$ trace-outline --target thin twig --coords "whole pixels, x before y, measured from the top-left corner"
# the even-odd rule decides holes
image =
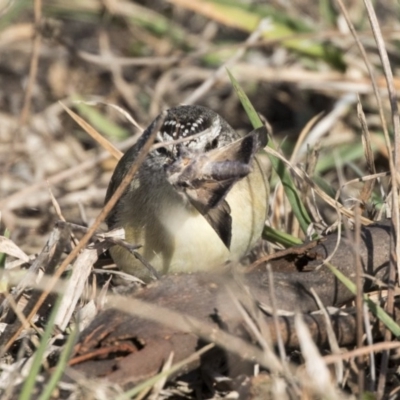
[[[360,214],[360,207],[357,205],[354,211],[355,217],[354,246],[354,261],[356,268],[356,320],[357,342],[357,348],[361,348],[363,344],[363,309],[364,311],[363,302],[363,271],[361,263],[360,254],[361,229]],[[364,365],[363,356],[357,357],[359,398],[362,398],[364,391],[364,382],[365,378],[364,371]]]
[[[26,125],[29,115],[34,84],[37,76],[39,60],[39,56],[42,38],[40,32],[36,29],[33,43],[32,54],[27,85],[24,97],[23,105],[20,116],[20,125]],[[34,12],[35,24],[37,28],[41,22],[42,12],[42,0],[34,0]]]
[[[340,354],[333,354],[323,357],[325,362],[328,364],[336,363],[338,360],[345,360],[367,354],[371,352],[378,352],[387,350],[392,349],[396,349],[400,348],[400,342],[379,342],[381,343],[376,343],[372,345],[366,346],[359,348]]]
[[[222,76],[226,75],[226,69],[230,67],[236,63],[240,58],[242,58],[246,51],[246,48],[240,47],[233,56],[222,65],[207,79],[188,97],[182,103],[190,105],[196,102],[210,90],[217,80],[219,80]],[[246,41],[247,44],[255,43],[260,37],[267,28],[268,20],[262,20],[256,30],[250,35]]]

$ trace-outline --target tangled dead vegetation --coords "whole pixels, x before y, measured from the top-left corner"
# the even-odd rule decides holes
[[[398,24],[392,4],[383,0],[376,7],[382,38],[377,47],[367,24],[353,20],[367,57],[363,58],[344,22],[348,16],[340,1],[320,14],[305,0],[287,8],[279,2],[266,6],[253,2],[177,1],[135,2],[122,0],[65,2],[57,1],[29,4],[10,1],[0,5],[0,192],[1,339],[0,388],[2,398],[164,398],[294,398],[306,397],[352,398],[372,391],[378,398],[395,398],[400,387],[397,368],[399,316],[397,294],[395,236],[398,223],[397,185],[389,180],[398,163],[396,110],[392,108],[393,138],[384,139],[390,107],[394,105],[398,78],[388,73],[383,42],[395,72],[398,60],[396,43]],[[137,280],[118,271],[104,253],[113,242],[98,230],[87,233],[102,209],[106,189],[116,160],[80,129],[64,110],[73,109],[123,152],[134,142],[141,131],[162,109],[182,103],[204,105],[218,112],[238,130],[251,131],[249,120],[228,80],[227,66],[240,83],[257,111],[271,123],[279,154],[292,154],[287,164],[313,222],[308,233],[302,231],[274,174],[268,225],[305,241],[304,245],[283,247],[265,240],[243,266],[234,265],[210,275],[199,274],[167,276],[145,287]],[[350,20],[367,12],[356,3],[348,11]],[[376,96],[365,63],[376,71]],[[361,229],[361,221],[382,220]],[[86,234],[86,249],[75,250]],[[345,228],[346,234],[337,233],[336,227]],[[392,220],[384,220],[385,213],[392,213]],[[308,241],[317,232],[320,240]]]

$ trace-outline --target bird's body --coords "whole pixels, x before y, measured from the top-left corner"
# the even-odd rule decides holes
[[[109,228],[124,227],[127,242],[143,246],[138,251],[160,273],[177,273],[210,270],[228,261],[237,260],[247,253],[260,237],[266,217],[269,189],[266,175],[254,154],[258,139],[254,136],[245,142],[218,114],[200,106],[182,106],[169,110],[158,137],[160,141],[165,142],[194,135],[195,139],[176,145],[168,145],[153,151],[149,154],[128,188],[112,211],[107,221]],[[111,250],[112,258],[122,270],[147,280],[150,273],[137,258],[120,246],[114,246]],[[107,192],[106,200],[110,198],[136,157],[140,147],[139,143],[128,150],[117,166]],[[154,125],[150,125],[143,137],[149,132]],[[197,136],[200,131],[205,134]]]

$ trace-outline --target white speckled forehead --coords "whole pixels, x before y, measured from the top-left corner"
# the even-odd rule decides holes
[[[166,120],[164,123],[158,136],[159,140],[163,142],[174,141],[174,140],[187,138],[188,140],[182,143],[183,145],[190,149],[202,151],[206,149],[208,143],[210,143],[219,136],[221,129],[221,123],[219,117],[206,120],[204,117],[200,116],[193,120],[188,120],[184,121],[175,119]],[[176,146],[176,145],[166,146],[172,152]]]

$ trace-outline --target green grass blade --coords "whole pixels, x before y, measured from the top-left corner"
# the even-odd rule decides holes
[[[33,394],[36,380],[41,368],[44,355],[47,348],[48,342],[51,337],[53,331],[55,319],[61,302],[61,296],[59,296],[56,301],[46,326],[46,328],[41,338],[40,344],[36,351],[33,362],[28,375],[23,385],[20,396],[19,395],[19,400],[29,400]]]
[[[265,226],[263,230],[263,235],[262,233],[263,238],[269,242],[274,243],[278,243],[282,245],[287,248],[293,246],[302,244],[303,242],[299,239],[289,234],[272,228],[268,226]]]
[[[269,156],[269,158],[273,168],[281,180],[285,193],[292,208],[292,210],[298,221],[303,232],[306,234],[308,227],[311,223],[311,220],[303,204],[291,177],[283,162],[273,156]],[[255,129],[264,125],[247,96],[229,70],[227,70],[229,76],[232,84],[252,124]],[[269,140],[268,146],[275,150],[274,146],[271,140]]]
[[[363,298],[367,305],[369,309],[398,339],[400,336],[400,327],[380,306],[374,302],[365,294],[364,294]],[[355,284],[334,266],[329,263],[325,264],[341,283],[346,286],[349,291],[355,295],[357,290]]]
[[[6,4],[6,2],[2,2],[1,5],[2,9],[0,11],[5,11],[5,8],[9,6],[9,10],[0,16],[0,31],[11,25],[13,22],[14,24],[16,19],[27,9],[31,6],[32,2],[29,0],[17,0],[15,1],[11,1]]]
[[[0,253],[0,269],[4,269],[7,256],[7,254],[5,253]],[[11,234],[8,228],[6,228],[4,232],[4,237],[8,238],[8,239],[10,238]]]
[[[72,331],[69,336],[66,343],[64,348],[61,354],[56,367],[54,371],[51,376],[50,380],[38,400],[47,400],[51,398],[52,394],[56,387],[64,372],[71,354],[77,337],[78,332],[77,325]]]
[[[130,133],[126,129],[122,128],[108,118],[104,116],[104,113],[99,112],[95,107],[87,105],[82,102],[77,102],[73,104],[73,105],[86,120],[101,133],[111,139],[117,140],[121,140],[129,137]]]
[[[227,72],[229,76],[231,83],[234,88],[239,99],[254,129],[260,128],[264,125],[256,111],[245,93],[237,81],[229,70],[227,68]]]
[[[358,160],[363,158],[365,152],[362,144],[354,143],[349,144],[344,144],[338,147],[333,151],[325,151],[318,161],[316,166],[315,173],[322,174],[327,171],[336,168],[336,164],[337,160],[346,160],[341,164],[347,164],[352,161]],[[372,143],[372,148],[374,152],[377,150],[376,144]]]
[[[207,0],[200,1],[204,6],[198,11],[228,27],[235,28],[247,32],[253,32],[264,18],[268,18],[269,22],[268,29],[263,33],[263,37],[268,40],[281,40],[281,45],[286,48],[307,56],[313,58],[321,59],[332,64],[338,68],[345,68],[341,51],[328,42],[297,37],[298,34],[309,32],[310,33],[315,32],[315,26],[311,26],[298,19],[291,18],[265,2],[260,2],[260,4],[249,4],[235,0],[231,1]],[[204,12],[205,8],[207,13]]]

